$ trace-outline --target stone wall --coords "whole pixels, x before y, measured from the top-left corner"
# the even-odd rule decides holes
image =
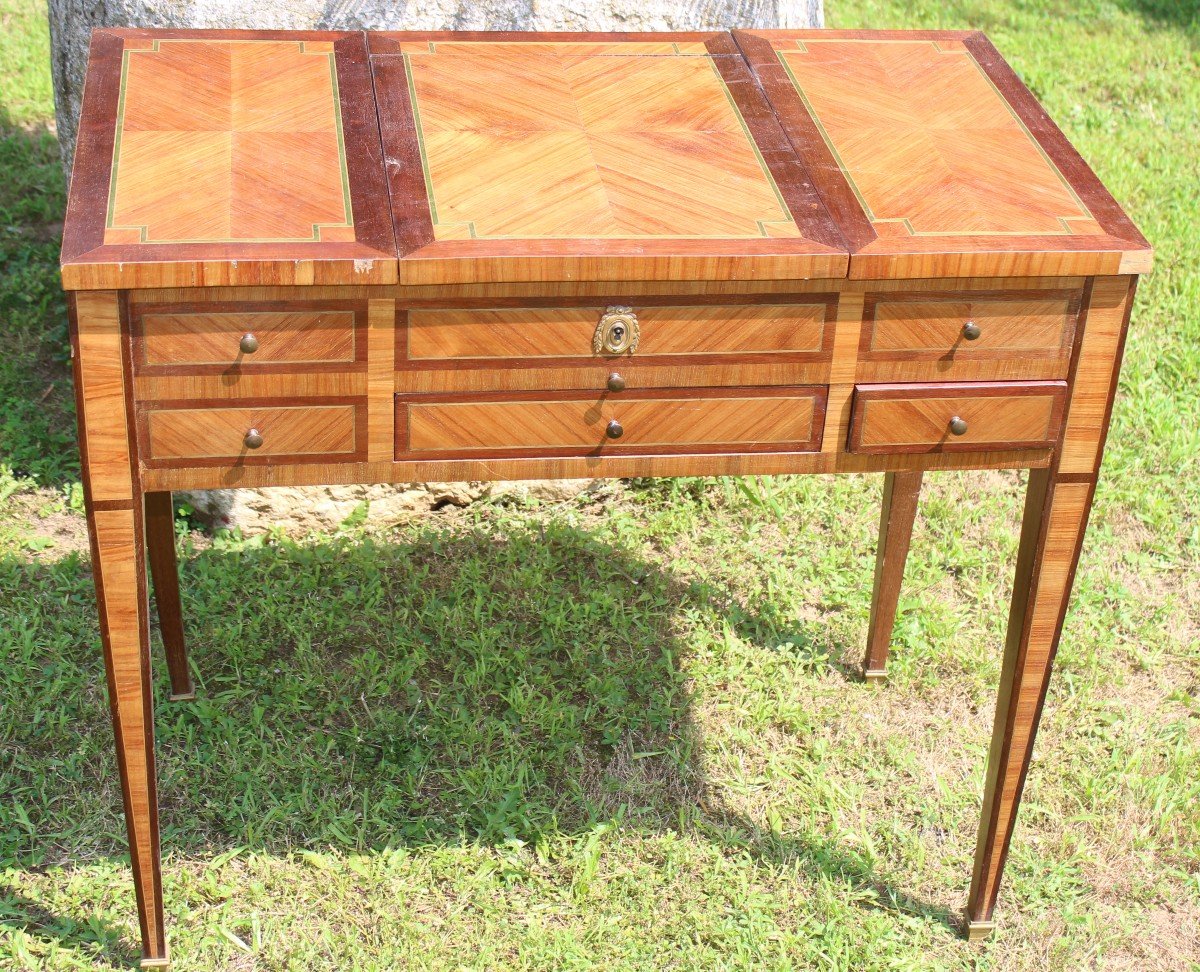
[[[823,26],[822,0],[494,0],[178,0],[49,0],[57,126],[65,169],[73,155],[91,29],[99,27],[247,28],[251,29],[604,30],[641,31]],[[372,520],[386,521],[417,510],[438,508],[448,503],[459,505],[496,493],[497,487],[485,484],[403,484],[395,486],[343,487],[231,491],[196,494],[192,502],[212,523],[258,533],[275,525],[291,530],[332,529],[367,502]],[[556,483],[533,483],[509,486],[505,490],[560,501],[587,488],[587,480]]]

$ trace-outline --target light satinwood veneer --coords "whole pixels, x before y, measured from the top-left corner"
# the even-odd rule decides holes
[[[1057,440],[1067,387],[1065,382],[1017,382],[988,384],[970,383],[941,385],[923,384],[861,385],[856,388],[849,435],[849,451],[862,453],[949,451],[967,452],[985,449],[1049,447]]]
[[[341,457],[349,459],[361,458],[361,444],[362,406],[354,403],[319,404],[315,402],[302,406],[280,406],[268,403],[250,407],[197,408],[171,407],[163,403],[142,412],[147,465],[171,461],[213,461],[262,462],[283,458],[293,461],[313,461]],[[262,438],[259,446],[248,446],[245,441],[253,429]]]
[[[835,304],[836,299],[825,302],[765,305],[631,306],[640,326],[640,338],[636,351],[636,360],[656,356],[679,356],[693,358],[718,354],[804,354],[815,356],[826,350],[826,324]],[[589,358],[593,356],[593,336],[606,307],[571,308],[461,309],[417,309],[409,312],[407,357],[411,362],[458,361],[489,359]]]
[[[488,452],[503,454],[563,454],[602,451],[613,453],[653,450],[668,453],[681,449],[691,453],[738,450],[751,451],[813,451],[818,446],[825,390],[817,388],[708,390],[685,394],[671,391],[582,396],[566,393],[529,400],[484,395],[450,402],[397,398],[397,457]],[[610,438],[609,429],[620,427],[619,436]]]
[[[430,481],[840,473],[886,473],[864,675],[883,679],[923,475],[942,470],[1031,469],[966,925],[971,938],[990,930],[1107,435],[1138,273],[1151,266],[1147,242],[989,41],[975,31],[716,31],[664,34],[414,33],[100,30],[93,37],[64,234],[62,269],[70,304],[82,466],[100,624],[146,968],[169,962],[160,862],[146,586],[149,561],[174,699],[192,695],[175,558],[170,491]],[[594,343],[602,317],[620,307],[637,317],[638,344],[613,354]]]
[[[266,311],[247,308],[233,313],[218,313],[207,310],[155,311],[141,314],[141,366],[188,366],[201,365],[253,367],[264,364],[354,364],[357,358],[355,345],[356,315],[353,310],[328,310]],[[248,353],[241,349],[242,338],[252,336],[258,344],[256,350]]]

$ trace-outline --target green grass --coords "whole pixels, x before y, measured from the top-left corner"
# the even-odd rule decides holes
[[[1200,967],[1200,365],[1200,152],[1200,30],[1195,3],[831,2],[830,25],[984,27],[1157,246],[1157,266],[1140,291],[1100,490],[991,943],[966,945],[950,927],[967,890],[1023,479],[1012,472],[931,475],[905,581],[890,683],[872,692],[852,678],[865,633],[879,478],[641,481],[556,507],[483,504],[382,529],[294,539],[180,533],[187,628],[200,692],[196,702],[158,706],[165,877],[172,947],[179,969],[752,969],[1194,970]],[[0,173],[0,969],[126,968],[136,960],[137,936],[78,495],[63,314],[54,265],[63,198],[52,134],[44,16],[32,0],[0,0]]]

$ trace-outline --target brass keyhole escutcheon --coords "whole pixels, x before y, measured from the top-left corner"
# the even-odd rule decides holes
[[[640,336],[640,329],[636,315],[631,307],[621,306],[610,306],[600,318],[593,339],[593,354],[614,354],[632,353],[636,350]]]

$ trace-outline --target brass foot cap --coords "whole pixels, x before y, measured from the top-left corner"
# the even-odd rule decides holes
[[[967,925],[967,939],[972,942],[981,941],[991,936],[996,928],[996,923],[993,919],[988,921],[969,921]]]
[[[173,702],[194,700],[196,696],[194,685],[189,685],[188,689],[184,692],[178,693],[169,693],[169,700]]]
[[[140,969],[150,969],[167,970],[171,968],[171,962],[169,957],[163,957],[161,958],[141,958],[140,965]]]
[[[863,674],[864,680],[873,684],[880,684],[887,680],[887,674],[885,670],[865,670]]]

